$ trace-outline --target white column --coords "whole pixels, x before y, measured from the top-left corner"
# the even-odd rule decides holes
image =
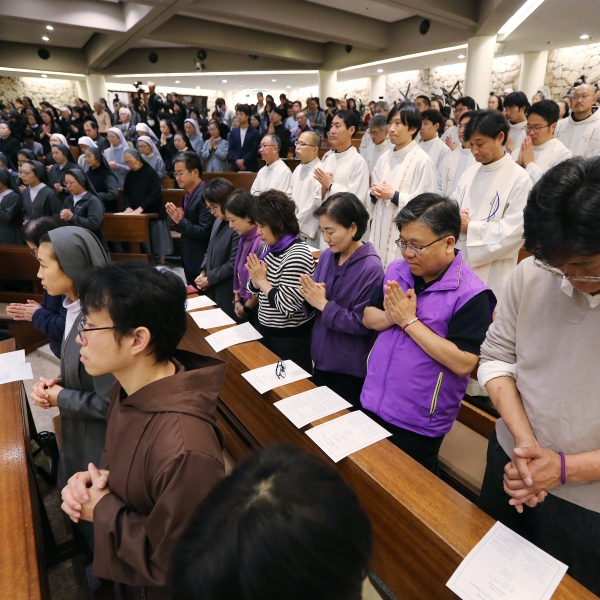
[[[386,75],[382,75],[374,77],[370,77],[371,92],[370,93],[370,100],[377,102],[381,100],[384,101],[386,92]]]
[[[76,80],[76,87],[77,97],[78,97],[89,102],[89,97],[87,85],[86,81]]]
[[[337,97],[337,71],[323,70],[319,70],[318,87],[320,103],[323,108],[325,105],[326,97]]]
[[[468,45],[466,69],[464,95],[472,97],[478,104],[480,108],[487,108],[487,104],[492,83],[492,68],[496,44],[496,35],[492,36],[479,36],[468,39]]]
[[[224,98],[228,109],[232,110],[235,105],[234,97],[233,96],[233,92],[229,90],[228,89],[225,93]]]
[[[107,98],[107,90],[106,81],[104,75],[98,74],[91,74],[86,76],[86,83],[89,96],[88,101],[92,104],[102,98]]]
[[[546,70],[548,59],[548,51],[541,51],[539,52],[531,52],[523,54],[519,81],[519,90],[525,93],[530,101],[533,95],[543,87],[545,79]]]

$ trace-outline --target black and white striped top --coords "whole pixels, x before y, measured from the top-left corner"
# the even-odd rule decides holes
[[[255,289],[250,278],[247,287],[248,291],[259,297],[258,319],[263,328],[265,335],[292,337],[300,336],[307,332],[311,326],[312,315],[308,318],[303,309],[304,300],[298,290],[300,274],[312,275],[314,268],[314,259],[307,245],[302,241],[297,239],[285,250],[278,252],[271,252],[263,259],[267,266],[267,279],[273,288],[266,297],[262,291]]]

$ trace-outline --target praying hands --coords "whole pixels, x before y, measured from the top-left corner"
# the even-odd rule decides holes
[[[390,200],[394,197],[395,191],[392,185],[385,182],[374,183],[371,188],[370,193],[376,198],[380,200]]]
[[[326,287],[325,283],[316,283],[308,274],[300,275],[300,285],[298,289],[300,293],[309,304],[318,310],[323,311],[327,303],[326,292]]]
[[[87,471],[77,473],[70,478],[61,493],[63,501],[61,507],[64,512],[70,517],[73,522],[78,523],[80,519],[93,522],[93,512],[96,505],[104,496],[111,493],[108,484],[109,471],[105,470],[99,470],[93,463],[89,463]]]
[[[391,280],[384,287],[385,292],[384,303],[384,310],[389,321],[403,328],[416,317],[417,303],[417,298],[413,289],[410,289],[405,293],[397,281]]]

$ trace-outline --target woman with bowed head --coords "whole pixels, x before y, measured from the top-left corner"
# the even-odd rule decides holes
[[[52,147],[58,144],[62,144],[68,147],[68,143],[66,137],[59,132],[51,134],[49,142],[49,151],[46,153],[44,163],[43,163],[49,172],[51,168],[55,163],[51,153]]]
[[[47,185],[48,179],[47,173],[43,165],[37,161],[27,161],[20,167],[20,172],[22,183],[26,186],[22,193],[23,203],[23,220],[26,222],[44,216],[50,216],[59,217],[62,207],[62,203],[55,191]]]
[[[211,122],[208,127],[210,136],[204,143],[201,156],[205,163],[205,172],[223,172],[230,171],[230,167],[227,160],[228,152],[228,142],[220,137],[220,131],[216,122]]]
[[[174,134],[173,139],[173,144],[176,152],[172,155],[170,163],[167,166],[167,172],[170,177],[174,178],[174,170],[175,161],[174,161],[176,154],[181,152],[194,151],[191,147],[189,140],[184,132],[179,131]]]
[[[342,191],[329,197],[315,212],[324,241],[329,247],[321,253],[317,268],[312,278],[308,275],[301,275],[299,291],[306,301],[306,308],[315,315],[311,347],[311,354],[314,365],[313,381],[317,385],[325,385],[350,402],[356,408],[360,408],[360,396],[366,374],[366,361],[378,334],[363,325],[364,311],[375,291],[380,289],[383,281],[383,268],[379,257],[371,243],[362,243],[361,238],[367,229],[370,217],[367,210],[354,194]]]
[[[250,218],[250,209],[252,202],[252,196],[247,190],[237,189],[232,192],[224,207],[224,211],[230,227],[237,233],[240,239],[235,259],[233,280],[234,308],[236,316],[240,319],[250,319],[256,323],[256,308],[258,304],[257,297],[248,292],[247,287],[249,275],[246,265],[248,254],[260,254],[263,249],[263,244],[258,234],[257,226]]]
[[[49,183],[56,193],[62,203],[67,198],[68,192],[64,184],[64,179],[66,171],[73,168],[79,168],[75,160],[68,147],[62,144],[57,144],[52,147],[51,153],[55,164],[51,168],[49,172]]]
[[[173,138],[175,131],[169,120],[165,119],[160,119],[160,144],[159,149],[165,165],[170,165],[172,157],[178,152],[174,145],[174,140]]]
[[[90,147],[86,149],[84,156],[88,169],[86,172],[86,176],[96,191],[96,195],[104,205],[104,212],[118,212],[118,184],[117,177],[108,165],[106,158],[99,148]]]
[[[44,289],[52,296],[65,296],[63,305],[67,311],[64,337],[62,344],[60,375],[55,378],[42,378],[33,386],[31,397],[35,405],[45,409],[58,406],[61,418],[62,453],[61,458],[65,475],[67,479],[77,472],[87,469],[89,463],[99,464],[105,444],[106,426],[106,416],[109,404],[109,393],[115,378],[111,374],[94,377],[89,375],[80,359],[78,339],[85,325],[79,300],[74,290],[76,279],[89,268],[106,266],[111,262],[95,235],[88,230],[78,227],[67,226],[52,230],[41,237],[37,254],[40,267],[38,274]],[[74,527],[74,535],[80,548],[89,555],[93,549],[93,527],[88,523]]]
[[[0,122],[0,152],[4,153],[12,165],[17,165],[17,153],[21,146],[20,142],[12,133],[8,123],[4,122]]]
[[[219,307],[231,317],[235,319],[233,286],[234,276],[234,267],[239,241],[239,235],[229,225],[223,208],[234,190],[233,184],[222,178],[217,178],[208,184],[204,190],[203,195],[204,201],[211,214],[215,217],[206,253],[201,266],[201,271],[195,282],[198,289],[216,302]]]
[[[23,203],[20,190],[10,173],[6,169],[0,168],[0,244],[22,244],[21,228],[22,222]]]
[[[126,175],[130,170],[124,160],[124,151],[129,148],[122,131],[117,127],[110,127],[107,132],[107,138],[111,146],[103,151],[109,166],[113,171],[117,178],[119,188],[123,188]]]
[[[123,196],[125,208],[125,213],[158,213],[158,218],[150,220],[149,225],[150,244],[149,253],[160,258],[160,263],[164,263],[164,256],[173,253],[172,239],[166,221],[167,216],[165,206],[162,200],[161,182],[155,170],[147,163],[143,159],[136,149],[127,149],[124,153],[124,158],[129,170],[125,178],[123,190]]]
[[[9,171],[9,172],[15,181],[18,181],[19,175],[14,169],[12,164],[4,153],[0,152],[0,168],[3,168]]]
[[[144,123],[138,123],[135,127],[138,136],[147,136],[151,138],[155,144],[159,144],[159,139],[153,130],[148,124]]]
[[[189,141],[191,147],[190,149],[200,155],[202,152],[204,142],[198,124],[194,119],[189,118],[184,120],[184,129]]]
[[[81,136],[78,141],[78,145],[80,153],[77,163],[78,167],[85,173],[88,169],[87,162],[85,158],[85,151],[88,149],[99,148],[94,140],[87,136]]]
[[[307,316],[303,309],[304,297],[300,294],[298,283],[301,275],[312,275],[314,268],[314,260],[308,247],[299,237],[299,226],[296,216],[296,205],[285,193],[277,190],[269,190],[253,198],[249,216],[256,223],[258,235],[267,248],[258,254],[248,254],[246,265],[250,278],[247,288],[250,293],[258,297],[258,328],[264,337],[259,341],[283,360],[292,360],[303,369],[312,374],[312,364],[310,352],[312,316]]]
[[[52,134],[56,133],[57,129],[52,110],[48,109],[43,109],[40,113],[42,122],[40,127],[39,140],[42,145],[45,154],[50,153],[50,138]]]
[[[148,163],[157,173],[162,183],[162,179],[166,176],[166,171],[165,164],[160,153],[155,144],[153,139],[149,136],[143,135],[139,135],[137,143],[137,147],[144,161]]]

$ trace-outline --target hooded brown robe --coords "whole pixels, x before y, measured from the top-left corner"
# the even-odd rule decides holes
[[[95,507],[93,520],[95,540],[93,573],[98,577],[114,581],[118,600],[134,599],[161,600],[169,598],[167,586],[172,551],[202,500],[224,476],[221,432],[217,426],[215,413],[218,395],[225,377],[226,363],[218,359],[178,350],[173,361],[177,369],[175,375],[153,382],[127,397],[118,382],[113,386],[107,418],[106,445],[102,460],[102,468],[110,470],[108,484],[112,493],[105,495]]]

